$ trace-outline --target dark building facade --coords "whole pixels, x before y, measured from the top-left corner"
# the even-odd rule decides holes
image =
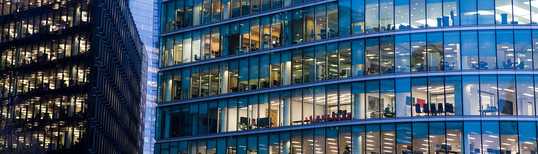
[[[138,153],[141,123],[141,72],[144,50],[126,1],[120,0],[1,0],[0,5],[0,116],[0,153],[25,153],[29,152],[48,153]]]
[[[160,50],[155,154],[194,153],[249,153],[293,153],[386,154],[463,153],[467,154],[490,153],[537,153],[537,133],[538,39],[538,2],[528,0],[260,0],[169,0],[161,2]]]

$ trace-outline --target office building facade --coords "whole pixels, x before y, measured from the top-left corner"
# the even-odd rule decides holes
[[[137,153],[139,140],[141,89],[141,73],[143,49],[126,1],[100,0],[1,0],[0,5],[0,57],[0,153]]]
[[[524,0],[323,0],[170,0],[161,2],[160,50],[155,153],[397,153],[537,153],[537,95],[538,75],[534,70],[538,69],[538,2]]]

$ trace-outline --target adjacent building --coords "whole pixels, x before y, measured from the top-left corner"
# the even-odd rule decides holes
[[[141,72],[144,50],[126,1],[120,0],[0,0],[0,138],[0,153],[138,153],[141,118]]]
[[[155,153],[342,153],[417,153],[537,153],[537,119],[538,53],[538,2],[526,0],[295,0],[164,0],[161,5],[158,96]]]
[[[146,89],[145,97],[144,122],[144,133],[142,134],[143,138],[143,153],[151,154],[153,152],[155,141],[155,125],[157,98],[157,79],[159,47],[158,43],[159,39],[159,8],[160,0],[130,0],[129,6],[133,15],[139,34],[146,50],[147,64],[147,74],[145,85]]]

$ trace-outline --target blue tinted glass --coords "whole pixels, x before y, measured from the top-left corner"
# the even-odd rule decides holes
[[[364,33],[365,25],[364,26],[365,18],[365,9],[364,0],[352,0],[351,2],[352,4],[351,17],[353,35],[354,34]]]
[[[531,30],[514,30],[514,36],[518,36],[514,38],[514,42],[515,56],[516,54],[515,61],[515,65],[516,69],[531,69],[533,68],[532,59],[532,47]]]
[[[353,40],[351,49],[352,51],[352,60],[351,58],[352,64],[352,76],[360,76],[364,75],[364,40],[362,39],[358,39],[360,40]]]
[[[465,148],[464,149],[468,150],[469,154],[477,154],[481,153],[481,147],[482,149],[481,142],[481,131],[480,122],[478,121],[468,121],[464,122],[464,144],[463,144]]]
[[[339,14],[339,35],[341,36],[350,35],[351,33],[351,0],[341,0],[337,3],[339,3],[338,16]]]
[[[495,20],[494,5],[495,3],[490,0],[479,0],[477,1],[478,5],[478,24],[481,25],[491,24],[495,24]]]
[[[411,55],[410,48],[410,36],[409,34],[405,34],[403,35],[396,35],[395,38],[395,49],[394,47],[395,53],[395,70],[397,73],[404,72],[410,72],[411,68],[410,67],[410,61],[411,63],[410,56]]]
[[[495,39],[495,31],[493,30],[485,30],[483,31],[479,31],[479,39],[478,37],[479,43],[479,68],[482,69],[496,69],[496,60]]]
[[[444,35],[444,69],[447,70],[459,70],[461,69],[461,65],[460,63],[461,59],[460,55],[461,53],[460,36],[460,32],[456,31],[457,32],[445,32]]]
[[[513,34],[512,30],[497,30],[497,67],[500,69],[513,69],[514,67],[514,57],[513,38]]]
[[[477,31],[463,31],[462,30],[461,35],[462,52],[461,50],[462,57],[462,69],[465,70],[474,70],[479,69],[478,58],[478,42]]]

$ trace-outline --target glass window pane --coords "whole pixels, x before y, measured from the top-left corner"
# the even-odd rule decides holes
[[[298,10],[293,12],[293,23],[291,24],[292,26],[292,42],[293,44],[302,43],[303,41],[303,26],[304,28],[303,21],[303,10]]]
[[[338,37],[338,21],[339,23],[338,14],[339,16],[338,9],[338,4],[336,3],[328,3],[327,6],[327,16],[328,20],[327,25],[328,38],[331,38]]]
[[[251,11],[252,13],[256,13],[261,11],[261,7],[260,4],[261,6],[260,0],[251,0]]]
[[[501,151],[504,151],[512,153],[519,153],[518,144],[519,146],[518,137],[518,129],[517,122],[513,121],[501,121],[500,124],[500,131]],[[524,136],[528,134],[525,134],[521,136]]]
[[[315,55],[317,59],[323,59],[318,62],[317,60],[316,63],[320,63],[321,65],[325,65],[325,58],[327,58],[327,65],[328,70],[327,73],[322,73],[326,71],[324,67],[319,67],[320,70],[324,71],[319,73],[321,74],[326,75],[328,79],[335,79],[339,77],[339,70],[338,72],[340,57],[339,59],[338,52],[339,54],[338,48],[336,43],[332,43],[327,45],[327,56],[318,56],[319,54]],[[315,52],[319,52],[324,51],[324,46],[320,46],[322,47],[321,49],[317,48]]]
[[[385,74],[394,73],[394,57],[395,59],[394,53],[395,47],[394,41],[394,37],[390,36],[388,37],[381,37],[380,40],[380,62],[379,60],[381,72],[380,74]]]
[[[380,153],[380,146],[381,142],[380,135],[380,126],[377,124],[372,124],[370,125],[366,125],[366,153]]]
[[[460,16],[461,21],[461,25],[476,25],[477,23],[477,14],[478,16],[477,9],[477,1],[475,0],[462,0],[460,4],[460,12],[461,18]]]
[[[365,129],[364,125],[356,125],[352,127],[352,139],[353,147],[352,149],[354,153],[365,153],[366,148],[365,141],[366,143],[366,138]]]
[[[314,153],[314,143],[313,145],[314,139],[314,130],[310,129],[306,130],[303,130],[302,132],[302,146],[298,146],[297,147],[302,149],[302,153]],[[298,143],[300,144],[301,142],[295,142]],[[296,145],[291,145],[294,146]],[[299,139],[300,141],[300,138]]]
[[[326,120],[327,122],[332,121],[338,121],[339,119],[339,115],[341,111],[339,113],[338,94],[338,89],[339,91],[338,85],[334,84],[336,85],[327,85],[326,90],[326,112],[325,110],[326,116]]]
[[[230,29],[230,38],[229,51],[229,55],[234,55],[242,52],[243,50],[240,44],[241,44],[241,39],[240,28],[239,23],[232,23]]]
[[[515,57],[515,65],[516,69],[532,69],[532,48],[531,31],[529,30],[514,30],[514,36],[518,37],[514,37],[514,41]]]
[[[429,146],[428,145],[428,123],[426,122],[418,122],[416,123],[412,123],[412,127],[413,133],[412,132],[413,144],[413,149],[414,153],[428,153]]]
[[[414,72],[422,72],[427,70],[426,65],[426,56],[425,54],[427,53],[426,34],[422,33],[420,34],[411,34],[411,52],[412,50],[411,57],[411,71]]]
[[[537,150],[536,141],[537,141],[536,134],[536,127],[537,129],[535,122],[520,121],[518,123],[519,139],[518,137],[519,143],[520,153],[531,153]]]
[[[495,20],[494,3],[490,0],[477,0],[478,16],[478,24],[480,25],[484,25],[495,24]],[[511,7],[507,7],[510,9],[511,9]]]
[[[380,31],[383,31],[394,30],[394,5],[393,0],[380,0],[380,16],[379,14]]]
[[[496,23],[499,24],[513,24],[512,17],[512,7],[516,7],[512,5],[512,1],[500,0],[495,0],[495,13]],[[523,14],[525,14],[525,12],[520,12]]]
[[[259,80],[259,89],[268,88],[270,87],[270,78],[269,80],[270,74],[270,62],[269,57],[270,55],[265,54],[260,56],[260,64],[259,71],[260,69]],[[251,76],[250,78],[252,78]],[[252,83],[251,84],[252,86]]]
[[[315,119],[316,117],[315,122],[326,122],[326,119],[329,117],[326,117],[326,91],[325,86],[317,86],[319,87],[315,87],[315,103],[314,107]]]
[[[250,0],[241,0],[241,16],[248,15],[249,15],[251,10],[250,9]]]
[[[459,7],[459,0],[444,0],[443,3],[443,26],[455,26],[459,25],[460,20]]]
[[[500,115],[517,115],[516,110],[516,106],[515,79],[515,75],[499,75],[498,77],[499,85],[498,83],[499,109]]]
[[[480,122],[478,121],[465,121],[463,127],[464,125],[464,144],[463,144],[465,148],[464,149],[470,153],[481,153],[481,149],[482,147],[481,143],[482,139],[481,135]]]
[[[353,115],[354,119],[365,119],[366,114],[365,113],[366,102],[365,87],[364,82],[355,82],[353,83],[352,84],[353,104],[353,110],[354,114]]]
[[[432,152],[439,153],[448,151],[447,147],[448,148],[446,143],[445,142],[446,138],[447,138],[445,130],[445,122],[429,122],[429,136],[430,152]]]
[[[409,123],[397,123],[396,126],[396,149],[398,152],[405,153],[412,153],[412,133],[411,124]]]
[[[518,115],[528,116],[532,116],[535,115],[534,110],[534,95],[533,90],[534,92],[533,77],[530,75],[518,75],[516,76],[517,88],[517,101]]]
[[[461,76],[446,76],[445,79],[445,92],[446,102],[444,108],[444,110],[447,116],[452,115],[463,115],[462,112],[462,94],[463,90],[462,87]]]
[[[279,150],[280,143],[282,140],[283,144],[286,139],[288,143],[287,143],[288,149],[284,151],[284,149],[282,149],[284,153],[285,152],[288,150],[289,150],[289,132],[285,132],[286,135],[287,133],[287,138],[279,138],[279,133],[275,133],[269,134],[269,144],[268,153],[272,154],[277,153],[281,150]]]
[[[410,117],[411,115],[411,111],[412,99],[410,91],[411,89],[411,82],[410,78],[397,78],[396,80],[395,78],[397,84],[395,85],[396,93],[395,99],[396,101],[396,105],[395,103],[396,109],[396,117]]]
[[[497,121],[482,121],[482,145],[482,149],[485,154],[485,152],[496,151],[500,151],[499,134],[499,122]]]
[[[462,69],[465,70],[474,70],[479,69],[478,58],[478,35],[477,31],[462,31],[461,33],[462,55]]]
[[[282,126],[282,120],[281,113],[284,111],[280,110],[280,102],[281,104],[280,93],[278,92],[272,92],[274,93],[270,93],[269,102],[270,106],[270,110],[267,110],[266,113],[269,117],[269,122],[271,127],[277,127]]]
[[[282,14],[282,22],[283,32],[282,41],[282,45],[288,45],[292,44],[292,32],[293,26],[292,21],[292,13],[290,12],[286,12]]]
[[[259,110],[258,115],[259,113],[259,118],[256,123],[258,128],[266,128],[270,127],[271,122],[270,124],[271,119],[269,114],[271,110],[269,108],[269,94],[265,93],[266,94],[260,94],[259,97],[259,107],[258,105]]]
[[[380,106],[382,117],[387,118],[391,117],[395,117],[395,110],[396,112],[395,105],[395,84],[394,79],[382,79],[384,80],[380,80],[380,103],[381,101]]]
[[[351,48],[351,42],[340,42],[338,45],[338,50],[340,57],[338,61],[339,61],[339,74],[340,78],[351,77]]]
[[[459,70],[461,69],[460,58],[461,49],[460,40],[460,32],[445,32],[444,35],[444,69],[447,70]]]
[[[279,145],[282,153],[296,153],[294,152],[300,153],[301,151],[301,147],[300,149],[301,143],[301,132],[299,131],[294,131],[292,132],[281,132],[280,135],[280,141]],[[289,135],[294,134],[291,136]],[[275,152],[278,153],[278,151]],[[296,142],[291,142],[294,141]]]
[[[370,33],[373,32],[378,32],[379,30],[379,7],[378,0],[366,0],[365,4],[366,6],[366,11],[365,16],[366,22],[366,32]]]
[[[261,50],[271,48],[273,47],[273,43],[271,43],[271,39],[274,38],[277,40],[278,40],[278,36],[280,32],[276,30],[275,31],[276,34],[274,35],[271,34],[271,27],[270,23],[271,21],[269,16],[266,16],[261,18],[261,34],[260,38],[262,42],[261,43]],[[281,27],[275,27],[275,29],[278,28],[278,29]],[[274,25],[277,26],[279,25]],[[274,17],[273,15],[272,17]]]
[[[479,38],[478,36],[479,44],[479,54],[480,60],[479,65],[480,63],[480,69],[496,69],[496,57],[495,46],[495,31],[491,30],[486,30],[484,31],[479,31]],[[498,50],[502,50],[504,49],[500,49]]]
[[[260,20],[258,19],[252,19],[250,22],[250,40],[251,38],[250,42],[250,46],[251,50],[249,51],[255,51],[260,50]]]
[[[303,62],[302,52],[299,48],[299,50],[294,50],[292,53],[292,84],[298,84],[303,82],[303,74],[302,69],[303,71],[303,66],[302,62]]]
[[[281,86],[282,84],[282,71],[283,67],[286,67],[287,62],[285,63],[281,63],[280,59],[281,54],[279,53],[272,53],[274,54],[270,54],[270,63],[269,67],[270,72],[269,77],[270,78],[268,82],[270,83],[270,87],[274,87]]]
[[[439,71],[444,70],[443,63],[444,59],[443,54],[444,56],[443,49],[443,33],[439,32],[434,32],[432,33],[427,33],[427,58],[428,64],[427,62],[428,71]]]
[[[428,99],[429,99],[428,103],[425,108],[429,108],[430,116],[443,116],[445,115],[445,111],[443,110],[445,105],[445,92],[444,81],[444,77],[428,77]]]
[[[339,120],[351,120],[353,111],[352,110],[352,101],[351,88],[351,84],[347,83],[349,84],[340,84],[339,87],[338,95],[339,99],[339,108],[337,113],[339,117]]]
[[[257,148],[258,144],[257,142],[258,140],[256,135],[249,135],[247,139],[247,154],[256,154],[258,152]]]
[[[353,40],[352,42],[352,46],[351,61],[353,66],[352,67],[352,76],[360,76],[364,75],[364,54],[365,50],[364,41],[363,39],[358,39],[360,40]]]
[[[446,122],[446,145],[447,145],[445,150],[449,151],[453,151],[457,153],[460,153],[464,151],[465,150],[463,146],[462,140],[464,136],[463,135],[463,123],[461,122]]]
[[[379,38],[375,38],[371,39],[367,39],[366,42],[366,67],[367,75],[372,75],[379,74],[380,69],[379,62]]]
[[[238,87],[239,91],[244,91],[249,90],[248,82],[249,70],[249,60],[248,58],[244,58],[239,60],[239,68],[238,79],[239,83]]]
[[[222,18],[223,20],[226,19],[230,18],[230,13],[231,15],[230,8],[231,10],[230,6],[231,8],[230,4],[231,6],[231,0],[222,0],[221,4],[222,2],[221,10],[222,8]]]
[[[228,102],[228,109],[227,113],[229,114],[225,115],[228,117],[227,124],[227,131],[229,132],[233,131],[237,131],[237,127],[238,121],[237,122],[238,117],[237,100],[238,99],[229,99]]]
[[[247,140],[247,136],[238,136],[237,139],[237,153],[240,154],[246,154],[247,150],[247,145],[248,141]]]
[[[314,20],[315,15],[315,11],[314,7],[309,7],[304,9],[304,19],[306,23],[304,24],[306,31],[305,36],[303,37],[307,38],[305,40],[306,42],[311,41],[313,41],[315,36],[314,32],[315,26],[315,18]]]
[[[303,71],[302,69],[303,77],[303,82],[311,82],[315,81],[316,69],[315,57],[314,52],[315,48],[313,47],[303,48],[303,53],[304,55],[302,60],[303,62]],[[325,65],[325,61],[322,61],[323,64],[320,66],[324,66]],[[326,53],[322,50],[321,54],[325,54]]]
[[[281,42],[282,38],[281,37],[282,33],[282,29],[281,25],[282,21],[281,16],[280,14],[276,14],[272,16],[271,17],[271,30],[270,30],[271,42],[269,42],[269,48],[277,47],[281,46]],[[264,36],[262,37],[268,37],[266,36],[265,35],[265,27],[264,30]]]
[[[365,33],[365,27],[364,23],[365,19],[365,7],[364,0],[352,0],[351,2],[352,4],[351,9],[352,7],[351,14],[352,30],[353,34]]]
[[[532,1],[530,2],[531,10],[531,16],[532,24],[536,24],[538,21],[538,7],[535,5],[538,4],[538,2],[534,1]]]
[[[409,16],[410,18],[409,9],[409,1],[405,1],[397,0],[394,2],[395,4],[395,26],[396,24],[395,29],[409,29],[410,27]]]
[[[262,134],[258,136],[258,142],[257,153],[262,154],[268,154],[269,150],[268,152],[268,143],[269,137],[268,139],[268,134]],[[277,138],[278,141],[278,135],[275,136],[271,135],[272,138]]]
[[[246,65],[250,66],[247,68],[249,72],[248,75],[249,79],[248,84],[249,82],[249,88],[247,89],[254,90],[259,88],[259,86],[258,85],[260,72],[260,68],[259,64],[260,62],[260,58],[257,56],[253,56],[255,57],[250,57],[249,64]]]
[[[308,122],[308,119],[305,115],[304,119],[302,113],[303,115],[302,109],[303,111],[303,105],[302,101],[303,101],[302,89],[296,89],[298,90],[293,90],[291,94],[291,110],[294,112],[291,112],[291,115],[292,125],[302,125],[304,121],[305,122]]]
[[[304,88],[303,91],[303,116],[306,118],[304,119],[308,118],[308,123],[313,123],[315,119],[314,115],[314,108],[313,110],[314,103],[314,99],[313,88],[309,87],[311,88]]]
[[[428,88],[427,85],[427,78],[423,77],[424,78],[413,78],[411,79],[412,89],[412,104],[413,116],[427,116],[429,112],[428,102],[427,95]]]
[[[463,103],[463,111],[464,115],[479,115],[480,110],[479,97],[480,90],[479,87],[479,80],[478,76],[462,76],[463,98],[463,102],[471,102],[469,103]]]
[[[397,73],[404,72],[410,72],[410,61],[411,63],[410,56],[411,55],[410,48],[410,36],[411,35],[408,34],[404,35],[396,35],[395,38],[395,49],[394,47],[395,53],[395,68]]]
[[[380,95],[379,93],[380,89],[380,84],[379,80],[376,80],[372,81],[367,81],[366,84],[366,93],[367,91],[366,98],[366,103],[367,101],[366,108],[366,112],[367,118],[380,118],[381,116],[379,111],[380,105]],[[378,143],[380,142],[375,142]]]
[[[243,53],[250,52],[253,46],[251,46],[250,41],[250,37],[251,37],[249,32],[250,30],[250,23],[247,19],[247,21],[244,21],[239,24],[240,28],[241,40],[241,48],[238,53]],[[258,23],[254,23],[252,24],[256,24]]]
[[[442,0],[427,0],[427,18],[426,23],[427,21],[427,27],[442,27],[443,25],[443,19],[442,14],[443,16]]]
[[[290,120],[291,104],[290,91],[283,91],[285,92],[281,92],[280,98],[281,104],[279,105],[280,115],[280,126],[288,126],[291,124]]]
[[[480,109],[481,115],[498,115],[497,96],[498,96],[497,91],[497,77],[494,75],[480,75]]]
[[[339,127],[338,130],[338,150],[336,151],[341,151],[339,152],[345,154],[347,153],[351,153],[352,151],[352,135],[351,137],[352,130],[350,126],[346,126],[348,127]]]
[[[513,24],[530,24],[531,14],[531,10],[530,12],[531,7],[530,2],[529,0],[513,0],[513,21],[514,19]]]
[[[427,23],[426,22],[425,0],[411,0],[410,4],[411,16],[411,27],[414,28],[423,28],[425,27]]]
[[[351,4],[352,0],[340,0],[339,2],[338,0],[339,8],[339,31],[339,36],[351,35],[351,16],[352,15]]]
[[[313,143],[310,143],[310,141],[304,139],[309,139],[311,138],[307,138],[303,139],[303,146],[306,142],[308,144],[312,144],[314,151],[310,152],[309,151],[311,150],[309,146],[303,147],[304,152],[311,153],[330,153],[329,143],[332,141],[329,140],[329,133],[327,130],[327,139],[326,137],[326,133],[325,128],[316,128],[318,129],[314,129],[315,138]],[[325,151],[326,149],[326,143],[327,145],[327,152]],[[328,131],[331,128],[327,128]]]

